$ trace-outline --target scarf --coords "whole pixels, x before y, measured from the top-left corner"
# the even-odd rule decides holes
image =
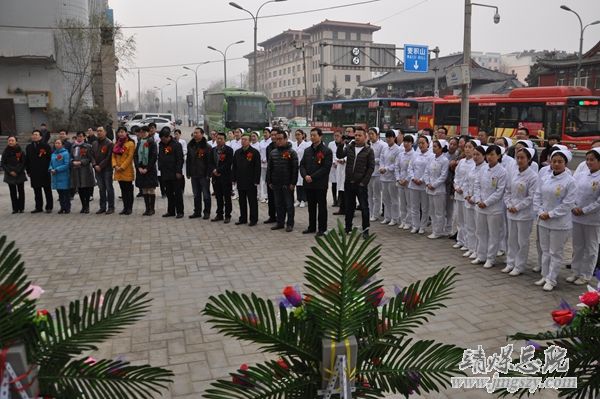
[[[119,138],[117,141],[117,142],[113,148],[112,152],[116,154],[121,155],[125,152],[125,146],[124,148],[125,143],[129,140],[126,138]]]
[[[144,166],[148,165],[149,148],[150,142],[149,144],[148,138],[144,138],[139,140],[138,153],[139,164]]]

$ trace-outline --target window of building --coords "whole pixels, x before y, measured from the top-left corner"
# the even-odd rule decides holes
[[[600,77],[596,77],[595,82],[595,89],[600,89]]]
[[[337,40],[338,38],[338,33],[337,31],[333,31],[332,34],[332,36],[333,40]]]
[[[356,75],[356,82],[359,83],[360,83],[361,79],[360,75]]]
[[[291,67],[288,67],[287,69],[287,73],[290,74],[291,72]]]
[[[338,34],[338,38],[341,40],[345,40],[346,38],[346,32],[339,32]]]
[[[357,33],[355,32],[351,32],[350,35],[350,40],[357,40]]]
[[[288,79],[287,84],[289,86],[292,84],[290,79]]]
[[[346,96],[350,96],[351,94],[351,89],[347,89],[349,88],[345,89],[345,94]]]
[[[350,82],[351,80],[351,75],[345,75],[345,82]]]

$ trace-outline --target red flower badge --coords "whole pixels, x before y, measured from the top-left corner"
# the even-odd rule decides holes
[[[146,141],[143,146],[145,147],[143,148],[149,148],[150,145],[148,141]]]
[[[46,151],[44,148],[41,148],[39,151],[38,155],[40,158],[46,155],[47,152]]]
[[[225,161],[226,157],[226,154],[223,152],[219,154],[219,161],[221,162]]]
[[[107,152],[107,148],[106,146],[102,146],[100,151],[101,151],[102,154],[106,154]]]
[[[22,157],[22,152],[18,151],[20,152],[16,152],[15,155],[17,161],[20,162],[20,161]]]
[[[166,154],[170,154],[172,152],[172,148],[169,146],[168,146],[164,148],[164,153]]]
[[[284,151],[282,155],[283,159],[289,160],[290,158],[291,160],[291,156],[289,151]]]
[[[61,161],[63,158],[64,157],[60,154],[59,153],[56,157],[56,160]]]
[[[198,159],[199,158],[204,158],[205,152],[205,150],[200,148],[201,149],[198,149],[196,153]]]
[[[247,161],[252,161],[253,157],[253,156],[252,152],[248,152],[247,154],[246,152],[246,157]]]
[[[322,151],[318,151],[316,154],[316,156],[317,164],[321,164],[321,163],[324,158],[324,153]]]
[[[85,148],[81,148],[80,151],[80,155],[81,157],[85,157],[87,154],[87,149]]]

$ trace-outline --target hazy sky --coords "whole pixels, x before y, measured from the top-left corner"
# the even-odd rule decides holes
[[[395,44],[400,47],[405,43],[426,44],[432,47],[439,46],[442,55],[462,50],[464,0],[383,0],[375,3],[327,11],[315,12],[299,15],[260,19],[258,25],[258,42],[262,41],[287,29],[300,29],[309,27],[325,19],[370,23],[381,26],[381,30],[374,34],[374,42]],[[501,18],[500,24],[493,24],[494,9],[473,7],[472,44],[473,51],[506,52],[533,49],[556,49],[578,51],[580,27],[576,16],[559,8],[563,3],[581,14],[584,24],[600,19],[600,0],[493,0],[490,4],[498,5]],[[193,63],[222,60],[221,54],[207,49],[208,44],[222,50],[230,43],[243,39],[246,43],[230,47],[227,59],[240,57],[252,51],[253,43],[252,20],[211,25],[141,29],[126,29],[124,33],[136,35],[137,53],[134,66],[148,66]],[[231,7],[228,0],[109,0],[109,4],[114,10],[115,20],[123,26],[148,25],[205,21],[249,17],[247,13]],[[279,3],[270,3],[261,10],[261,16],[297,11],[301,11],[357,2],[358,0],[289,0]],[[141,69],[141,89],[168,84],[167,77],[176,77],[187,72],[181,67]],[[198,70],[199,89],[205,88],[212,80],[223,79],[223,62],[201,65]],[[247,72],[247,59],[227,61],[228,82],[239,82],[241,72]],[[137,70],[133,70],[119,80],[123,91],[129,90],[130,100],[137,101]],[[584,53],[600,40],[600,24],[586,28],[584,40]],[[188,76],[179,80],[179,96],[189,94],[195,85],[194,75],[191,71]],[[253,12],[266,0],[235,0],[239,4]],[[164,101],[175,95],[175,88],[171,86],[164,89]]]

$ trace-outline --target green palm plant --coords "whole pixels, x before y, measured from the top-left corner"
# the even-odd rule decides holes
[[[31,365],[40,390],[35,395],[56,398],[147,398],[160,393],[171,381],[172,371],[147,365],[132,365],[127,362],[118,360],[92,360],[82,356],[84,352],[98,350],[97,345],[121,332],[141,318],[147,312],[151,299],[137,287],[126,286],[123,290],[116,286],[103,293],[99,290],[84,298],[58,308],[54,312],[36,311],[37,300],[30,297],[32,286],[25,273],[25,268],[14,242],[7,243],[6,235],[0,238],[0,348],[6,349],[17,344],[24,344],[27,356],[27,362]],[[0,369],[4,370],[5,364],[0,364]]]
[[[221,379],[212,383],[212,388],[207,389],[204,396],[211,399],[240,398],[317,398],[324,381],[322,376],[323,338],[340,342],[351,336],[356,337],[357,347],[356,369],[351,371],[354,382],[356,397],[379,398],[388,392],[409,395],[414,392],[428,393],[448,386],[452,376],[465,374],[457,369],[463,353],[461,348],[428,340],[419,340],[408,337],[417,327],[428,321],[435,311],[446,307],[442,303],[449,298],[457,275],[450,267],[441,269],[438,273],[422,282],[416,282],[401,290],[384,305],[382,281],[375,277],[381,268],[380,246],[373,246],[374,235],[364,241],[356,228],[348,235],[340,226],[323,237],[319,237],[306,262],[306,295],[302,298],[296,290],[286,287],[285,293],[294,308],[290,311],[284,300],[277,305],[273,301],[262,299],[253,294],[249,295],[230,292],[210,297],[203,313],[220,333],[242,340],[258,343],[262,351],[276,355],[279,359],[248,367],[244,365],[228,380]]]

